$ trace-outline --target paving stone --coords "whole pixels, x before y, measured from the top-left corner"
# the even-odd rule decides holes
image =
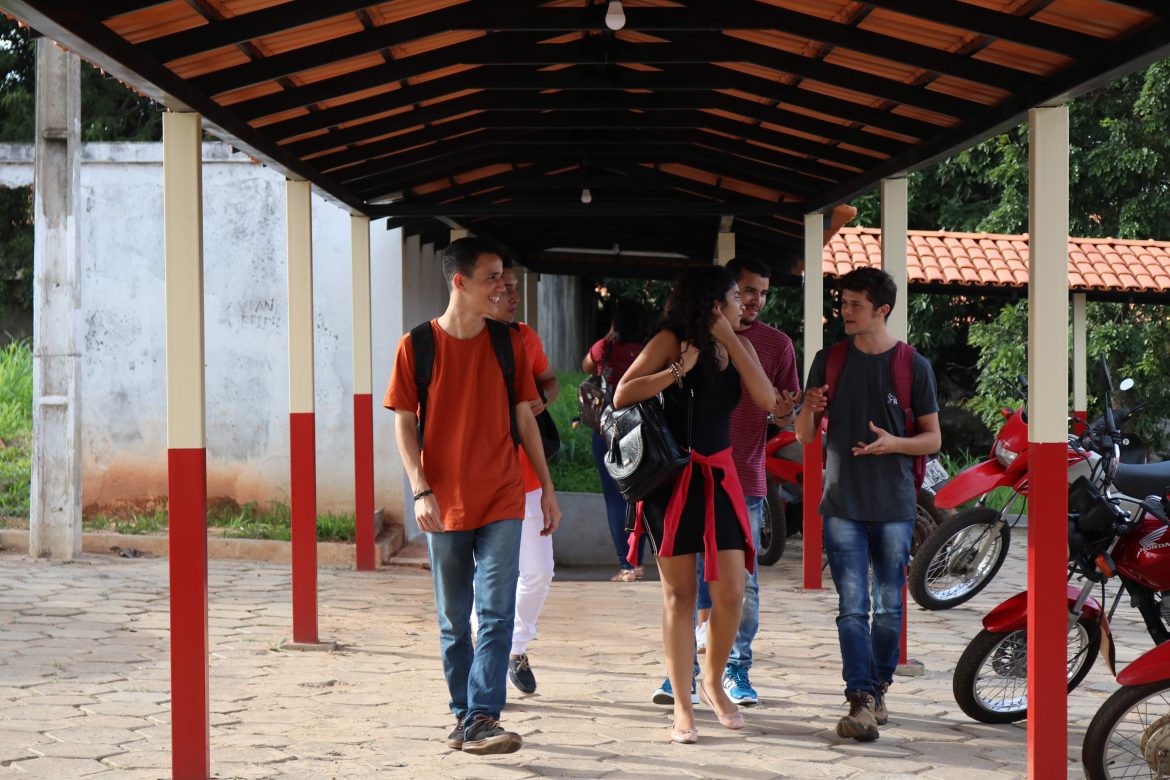
[[[107,772],[109,767],[91,759],[44,757],[26,761],[21,761],[14,765],[16,769],[28,776],[40,778],[77,778]]]
[[[50,742],[37,745],[31,749],[36,753],[47,757],[66,758],[89,759],[100,761],[105,758],[127,752],[129,746],[88,742],[83,743],[71,742]]]

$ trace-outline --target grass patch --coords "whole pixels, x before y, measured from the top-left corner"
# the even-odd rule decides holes
[[[243,538],[291,541],[291,508],[282,502],[251,502],[241,505],[229,500],[219,500],[209,504],[207,520],[210,534],[228,538]],[[136,511],[130,510],[95,513],[85,518],[86,529],[108,531],[125,534],[148,534],[165,533],[167,529],[167,510],[162,506],[149,511]],[[356,537],[354,515],[323,513],[317,516],[317,541],[353,542]]]
[[[31,477],[32,385],[33,371],[31,345],[26,341],[12,341],[0,351],[0,515],[26,517],[29,512],[29,493]]]
[[[556,423],[561,440],[561,449],[549,463],[553,484],[558,492],[580,492],[601,493],[601,486],[592,452],[592,430],[580,424],[575,430],[569,422],[579,414],[577,388],[587,375],[583,371],[570,372],[557,372],[561,390],[550,408],[550,413]]]

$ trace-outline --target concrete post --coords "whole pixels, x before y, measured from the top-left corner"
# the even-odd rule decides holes
[[[209,743],[209,675],[206,453],[205,418],[203,255],[201,181],[201,124],[199,114],[168,112],[163,114],[164,234],[167,406],[169,581],[170,586],[172,766],[174,778],[207,778],[210,774]]]
[[[29,554],[33,557],[48,556],[56,560],[72,560],[81,555],[80,358],[80,228],[80,60],[45,37],[37,40],[35,188],[33,371],[33,444],[31,476]]]
[[[888,319],[888,330],[896,339],[908,340],[908,316],[907,235],[908,225],[907,180],[903,177],[885,179],[881,180],[881,218],[882,268],[893,277],[898,292],[896,304]]]
[[[716,264],[726,266],[729,261],[735,257],[736,251],[736,247],[735,234],[731,232],[719,232],[717,240],[717,253]]]
[[[808,376],[814,356],[823,347],[823,328],[824,264],[823,257],[824,235],[822,214],[816,212],[804,215],[804,377]],[[803,588],[808,589],[822,589],[822,520],[819,511],[822,489],[822,442],[818,436],[813,443],[804,447],[803,516]]]
[[[1067,776],[1067,687],[1066,670],[1068,619],[1066,595],[1068,485],[1067,481],[1068,291],[1069,120],[1067,106],[1036,108],[1029,112],[1029,167],[1030,171],[1029,278],[1029,506],[1044,506],[1044,512],[1031,513],[1028,529],[1028,618],[1027,625],[1028,713],[1027,764],[1029,777],[1035,780],[1064,780]]]
[[[373,424],[370,257],[370,219],[363,216],[351,216],[351,262],[352,284],[353,374],[355,485],[355,527],[356,543],[355,564],[358,571],[373,571],[376,567],[374,521],[374,447]]]

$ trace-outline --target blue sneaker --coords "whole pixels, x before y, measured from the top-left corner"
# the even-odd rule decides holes
[[[652,702],[661,705],[668,705],[672,706],[674,703],[674,694],[669,677],[667,677],[659,688],[655,692],[652,697]],[[695,680],[692,676],[691,687],[691,700],[693,704],[698,704],[699,700],[696,688]]]
[[[735,704],[747,707],[757,705],[759,701],[758,695],[752,686],[750,682],[747,668],[736,665],[727,665],[722,679],[723,687],[728,696]]]

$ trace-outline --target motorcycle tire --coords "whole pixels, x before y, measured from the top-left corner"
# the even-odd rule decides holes
[[[908,575],[908,586],[911,596],[918,605],[927,610],[950,609],[967,601],[976,595],[992,580],[1004,563],[1010,542],[1010,526],[1004,523],[984,556],[977,563],[969,560],[974,548],[984,540],[984,535],[1000,517],[1000,512],[980,507],[976,507],[959,513],[941,523],[921,544],[911,560]]]
[[[1120,688],[1109,697],[1097,712],[1086,731],[1082,749],[1082,762],[1087,780],[1112,780],[1118,778],[1158,778],[1170,775],[1170,708],[1170,678],[1138,686]]]
[[[911,559],[915,556],[922,544],[935,530],[944,519],[942,511],[935,507],[932,493],[924,490],[919,492],[916,503],[916,520],[913,532],[910,553]]]
[[[977,721],[990,724],[1004,724],[1024,720],[1027,715],[1027,632],[1023,629],[1001,633],[984,629],[967,645],[956,666],[953,681],[953,693],[956,701],[965,714]],[[1082,617],[1069,632],[1068,691],[1075,689],[1085,677],[1095,661],[1099,650],[1099,623],[1087,617]]]
[[[786,508],[780,496],[778,488],[769,481],[767,488],[768,494],[765,500],[761,530],[760,546],[757,552],[757,564],[772,566],[780,560],[786,547],[787,537]]]

